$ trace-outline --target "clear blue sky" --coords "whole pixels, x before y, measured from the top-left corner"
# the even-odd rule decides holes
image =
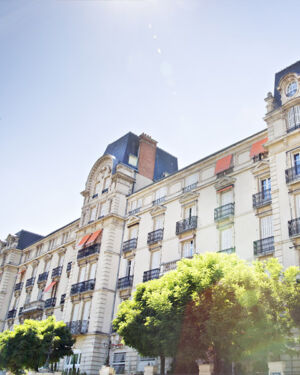
[[[157,140],[162,148],[177,156],[181,167],[264,128],[265,98],[268,91],[273,91],[274,73],[300,59],[299,42],[300,1],[252,0],[70,0],[0,0],[0,172],[0,239],[23,228],[44,235],[80,216],[82,201],[81,195],[89,170],[108,144],[129,131],[139,134],[145,131]]]

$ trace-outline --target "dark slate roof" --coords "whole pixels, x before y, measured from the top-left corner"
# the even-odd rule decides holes
[[[44,237],[42,236],[28,231],[22,230],[15,234],[19,237],[17,248],[21,250],[22,250],[27,247],[40,240]]]
[[[295,63],[286,68],[275,74],[274,94],[275,101],[277,105],[277,107],[281,106],[281,97],[279,92],[277,88],[278,88],[279,82],[283,76],[284,76],[289,73],[295,73],[300,74],[300,61],[299,61]]]
[[[115,169],[118,164],[124,164],[128,166],[133,169],[138,170],[128,163],[130,153],[138,157],[139,145],[139,137],[131,132],[130,132],[125,135],[114,142],[108,145],[103,155],[110,155],[115,158],[114,163],[113,169],[113,173],[115,173]],[[164,176],[164,172],[170,174],[176,172],[178,168],[177,158],[171,155],[165,151],[157,147],[155,164],[154,177],[154,181],[156,181]]]

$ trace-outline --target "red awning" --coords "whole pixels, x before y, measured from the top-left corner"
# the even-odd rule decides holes
[[[21,270],[17,273],[19,274],[23,274],[27,271],[24,269],[22,270]]]
[[[250,153],[250,157],[253,157],[265,152],[266,152],[266,150],[263,145],[268,141],[268,139],[267,137],[263,139],[252,144]]]
[[[233,185],[229,185],[231,186],[228,186],[217,191],[217,193],[219,193],[229,190],[233,188]]]
[[[45,288],[44,293],[49,292],[47,291],[51,290],[51,288],[58,282],[54,281],[52,282]]]
[[[102,230],[101,228],[100,230],[98,230],[92,234],[86,243],[86,245],[91,244],[96,241],[100,234],[101,234]]]
[[[86,243],[89,238],[90,238],[91,234],[87,234],[89,235],[86,235],[82,238],[78,244],[78,246],[82,246]]]
[[[215,170],[215,174],[217,174],[227,170],[230,168],[232,159],[232,154],[230,154],[218,160],[217,159]]]

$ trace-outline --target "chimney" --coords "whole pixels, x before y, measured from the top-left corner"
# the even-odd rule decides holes
[[[139,153],[138,172],[142,175],[152,180],[153,180],[154,174],[155,163],[156,153],[156,148],[157,142],[151,138],[151,137],[144,133],[142,133],[139,137]]]

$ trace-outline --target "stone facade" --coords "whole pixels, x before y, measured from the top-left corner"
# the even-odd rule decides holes
[[[118,374],[142,373],[145,366],[155,366],[160,365],[155,358],[142,358],[133,350],[123,346],[119,337],[111,329],[111,322],[121,301],[129,297],[138,283],[157,278],[175,268],[178,260],[208,251],[234,253],[245,260],[262,259],[274,256],[286,267],[299,264],[300,228],[300,61],[290,67],[276,74],[274,94],[269,93],[267,97],[266,129],[178,171],[176,159],[158,148],[156,141],[144,134],[139,137],[129,133],[109,146],[103,156],[98,159],[92,168],[82,194],[84,200],[80,218],[23,249],[14,249],[11,253],[14,258],[13,267],[7,257],[8,241],[1,243],[2,273],[0,288],[0,317],[6,329],[28,317],[40,319],[52,314],[68,323],[77,340],[75,346],[76,366],[89,375],[96,375],[108,359]],[[68,360],[60,364],[62,368],[69,369]],[[294,367],[300,365],[294,360]]]

